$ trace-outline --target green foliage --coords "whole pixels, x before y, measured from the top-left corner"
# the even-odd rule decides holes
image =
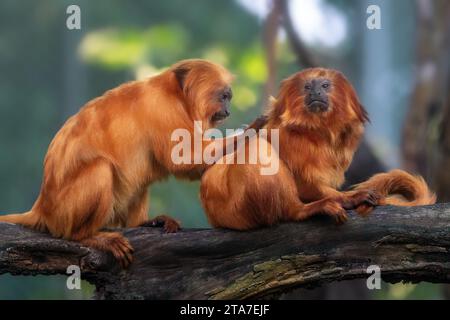
[[[6,300],[21,299],[34,299],[45,300],[68,299],[90,299],[92,296],[94,291],[94,287],[86,281],[81,281],[81,289],[68,290],[66,285],[67,277],[62,275],[54,276],[45,276],[41,275],[33,277],[27,276],[20,276],[2,275],[0,278],[0,299]]]
[[[404,283],[390,284],[383,282],[382,285],[382,290],[375,290],[375,298],[378,299],[401,300],[405,300],[430,299],[434,300],[439,299],[443,299],[442,292],[442,285],[438,284],[426,283],[413,284],[409,283]]]
[[[90,32],[85,36],[80,45],[80,53],[83,59],[89,63],[95,63],[108,69],[124,69],[137,66],[151,60],[154,65],[162,67],[170,64],[177,60],[185,51],[186,45],[188,41],[188,36],[182,28],[176,25],[158,25],[142,31],[134,29],[109,29]]]

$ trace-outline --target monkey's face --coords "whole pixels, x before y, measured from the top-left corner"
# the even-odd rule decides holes
[[[231,102],[232,96],[232,92],[231,87],[227,86],[218,90],[216,94],[214,94],[211,100],[211,110],[212,116],[208,117],[213,126],[217,125],[230,115]]]
[[[202,121],[205,128],[214,127],[220,124],[226,118],[230,115],[231,111],[230,109],[231,105],[232,93],[231,86],[232,76],[226,69],[219,65],[203,60],[187,60],[181,62],[174,66],[174,72],[185,99],[185,106],[192,120],[197,121]]]
[[[307,111],[314,113],[325,112],[329,110],[329,100],[328,96],[331,90],[331,81],[326,78],[317,77],[319,78],[306,79],[303,87],[304,101],[304,105]]]
[[[295,74],[284,81],[281,86],[275,113],[278,113],[282,120],[285,124],[301,126],[310,128],[315,127],[329,127],[335,123],[344,125],[355,120],[363,123],[368,120],[366,112],[359,102],[356,93],[351,85],[348,81],[340,72],[330,69],[316,68],[311,68]]]

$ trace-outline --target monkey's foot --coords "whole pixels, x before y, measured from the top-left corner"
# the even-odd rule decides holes
[[[181,227],[180,223],[176,220],[166,215],[160,215],[148,221],[147,221],[140,225],[142,227],[163,227],[165,232],[168,233],[174,233],[181,229]]]
[[[123,268],[127,268],[132,261],[132,254],[134,250],[127,239],[123,237],[116,237],[118,238],[111,239],[111,245],[110,249],[114,256],[119,262]]]
[[[332,200],[330,198],[330,200],[326,202],[323,208],[323,214],[327,215],[333,218],[337,224],[341,224],[345,223],[348,219],[347,213],[346,211],[338,201]]]
[[[132,258],[133,248],[129,242],[122,234],[115,232],[101,232],[96,235],[82,240],[81,239],[81,243],[86,246],[95,248],[97,249],[111,252],[113,255],[124,269],[128,267],[131,263],[133,259]]]
[[[356,209],[361,206],[368,207],[374,207],[378,205],[382,197],[379,193],[373,190],[362,190],[360,191],[356,191],[349,195],[344,196],[340,201],[341,205],[347,210]]]

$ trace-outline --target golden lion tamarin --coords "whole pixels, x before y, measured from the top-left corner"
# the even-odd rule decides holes
[[[258,129],[268,129],[267,140],[255,135],[242,146],[247,154],[256,147],[272,150],[272,161],[279,161],[279,171],[274,175],[260,175],[262,164],[229,164],[223,160],[209,168],[202,177],[200,195],[203,207],[212,226],[242,230],[270,225],[282,221],[296,221],[305,219],[315,214],[326,214],[332,216],[339,222],[344,222],[347,218],[345,209],[356,209],[361,213],[366,213],[374,206],[380,204],[399,204],[410,205],[434,203],[435,199],[422,179],[399,170],[378,175],[359,185],[354,190],[342,192],[338,190],[344,181],[344,174],[350,163],[364,131],[364,124],[368,119],[367,113],[360,103],[353,87],[339,71],[320,68],[312,68],[295,74],[283,81],[277,99],[272,104],[267,115],[256,120],[250,127]],[[279,129],[279,156],[274,153],[271,129]],[[398,193],[412,202],[391,201],[390,193]]]
[[[131,227],[162,224],[167,232],[174,232],[180,227],[176,221],[166,216],[160,216],[148,221],[148,186],[152,183],[165,178],[170,174],[180,177],[199,178],[206,167],[205,163],[195,164],[174,164],[171,158],[171,150],[175,143],[171,139],[172,131],[181,128],[194,132],[194,120],[202,121],[203,129],[213,127],[230,114],[231,87],[232,75],[221,66],[202,60],[185,60],[174,65],[160,74],[145,80],[126,83],[89,102],[75,115],[68,120],[55,136],[49,147],[44,163],[43,180],[40,193],[31,210],[27,213],[0,216],[0,221],[20,224],[35,229],[49,231],[53,236],[78,241],[87,246],[112,252],[124,267],[132,261],[132,247],[120,233],[100,230],[109,227]],[[226,139],[215,142],[227,144]]]

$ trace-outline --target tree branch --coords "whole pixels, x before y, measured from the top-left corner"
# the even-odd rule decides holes
[[[158,228],[138,228],[123,230],[135,249],[134,262],[128,270],[121,270],[109,254],[82,247],[76,243],[66,241],[10,224],[0,224],[0,273],[25,274],[65,274],[68,265],[80,265],[83,277],[97,286],[96,298],[117,299],[230,299],[259,298],[277,295],[296,287],[315,287],[327,282],[369,277],[365,269],[370,265],[379,265],[383,279],[388,282],[409,281],[416,282],[423,281],[445,283],[450,282],[450,204],[439,204],[432,206],[407,208],[391,207],[380,207],[366,219],[353,215],[345,225],[337,226],[324,216],[301,223],[291,223],[249,232],[238,232],[226,230],[200,229],[183,230],[176,234],[165,234]]]

